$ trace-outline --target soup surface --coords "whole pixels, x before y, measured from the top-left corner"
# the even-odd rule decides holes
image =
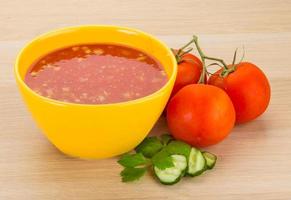
[[[39,94],[46,97],[62,101],[75,103],[88,104],[102,104],[128,101],[146,96],[160,89],[168,80],[167,76],[162,66],[157,60],[143,52],[126,46],[103,44],[90,44],[86,45],[79,45],[61,49],[44,56],[32,65],[25,76],[25,82],[30,88]]]

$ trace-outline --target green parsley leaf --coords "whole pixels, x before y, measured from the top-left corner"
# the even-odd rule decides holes
[[[154,166],[162,170],[168,168],[173,167],[174,165],[172,157],[170,155],[166,149],[163,149],[152,157],[152,162]]]
[[[191,149],[191,146],[181,141],[177,141],[175,140],[173,141],[172,141],[159,152],[152,157],[152,162],[155,167],[157,167],[162,170],[168,168],[173,167],[174,165],[171,155],[183,155],[187,158],[189,157]]]
[[[164,134],[162,135],[161,136],[161,140],[163,145],[166,145],[171,141],[175,139],[169,134]]]
[[[157,137],[153,136],[154,137],[148,137],[143,140],[136,148],[136,152],[141,153],[146,157],[149,158],[153,157],[153,156],[163,148],[163,146],[161,142]]]
[[[174,155],[178,154],[179,155],[183,155],[187,158],[189,157],[191,149],[191,146],[190,145],[183,142],[182,141],[174,140],[175,141],[171,141],[165,148],[165,149],[169,154],[170,155]]]
[[[138,154],[124,154],[118,161],[119,164],[125,167],[135,167],[137,166],[146,164],[147,162],[146,158],[140,153],[136,153]]]
[[[137,180],[142,177],[145,173],[146,172],[146,168],[145,167],[143,168],[139,168],[127,167],[123,169],[120,174],[122,178],[122,182],[129,182]]]

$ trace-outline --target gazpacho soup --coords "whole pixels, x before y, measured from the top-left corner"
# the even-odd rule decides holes
[[[168,80],[167,76],[160,62],[151,56],[139,50],[124,46],[112,44],[83,44],[69,47],[55,51],[44,56],[35,62],[29,69],[25,77],[25,82],[29,87],[40,95],[53,99],[67,102],[85,104],[101,104],[121,102],[132,100],[146,96],[160,89]]]

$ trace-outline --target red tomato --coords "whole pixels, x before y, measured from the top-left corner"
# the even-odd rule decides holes
[[[198,58],[192,54],[188,53],[182,56],[181,59],[178,64],[178,70],[176,79],[172,93],[171,97],[172,96],[173,96],[183,87],[189,84],[197,83],[199,80],[202,70],[202,63],[199,58]]]
[[[251,63],[247,62],[242,62],[238,64],[235,71],[229,74],[224,78],[220,76],[221,70],[217,71],[214,75],[211,76],[208,82],[209,84],[217,86],[225,90],[230,97],[232,101],[236,111],[236,123],[242,123],[247,122],[256,118],[260,115],[265,111],[269,104],[270,98],[270,88],[269,81],[261,70],[255,65]]]
[[[186,142],[194,146],[203,147],[215,144],[221,141],[229,134],[235,123],[235,111],[231,100],[223,90],[214,86],[202,84],[192,84],[184,87],[170,100],[167,109],[167,120],[168,126],[172,134],[175,138]]]

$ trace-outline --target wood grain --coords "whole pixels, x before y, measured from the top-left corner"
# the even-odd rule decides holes
[[[217,1],[206,0],[202,1],[185,0],[135,1],[131,0],[117,1],[112,0],[102,1],[52,0],[43,2],[35,0],[25,1],[16,0],[12,1],[0,0],[0,199],[43,200],[59,199],[84,200],[102,199],[106,200],[117,199],[131,200],[170,199],[210,199],[240,200],[244,199],[287,200],[291,198],[291,76],[291,1],[273,0],[245,0],[233,1],[229,0]],[[150,175],[146,175],[141,181],[131,184],[120,183],[119,173],[121,169],[116,163],[116,158],[92,161],[70,158],[62,154],[51,145],[39,131],[25,107],[18,93],[13,76],[13,67],[15,56],[24,43],[41,33],[55,28],[78,24],[115,24],[135,27],[154,34],[173,48],[184,44],[194,32],[199,35],[203,48],[212,55],[224,57],[229,61],[235,48],[244,45],[246,49],[246,59],[255,63],[263,69],[269,78],[272,86],[272,97],[270,107],[264,115],[253,122],[235,127],[232,134],[223,142],[208,149],[217,154],[219,158],[216,168],[204,175],[193,179],[187,177],[175,186],[161,186]],[[158,134],[166,131],[165,121],[162,117],[151,133]]]

